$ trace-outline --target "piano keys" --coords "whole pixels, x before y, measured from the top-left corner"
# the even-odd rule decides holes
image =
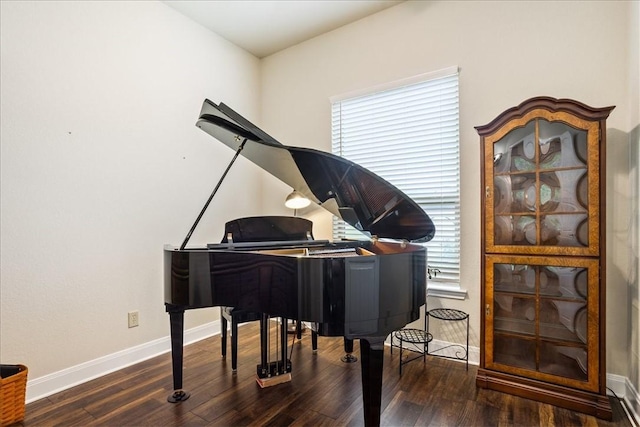
[[[233,306],[274,316],[311,322],[313,330],[324,336],[338,336],[359,340],[365,425],[379,425],[380,418],[384,340],[388,334],[419,318],[420,307],[424,304],[426,288],[426,249],[420,244],[434,238],[435,228],[429,216],[412,200],[399,190],[371,172],[348,160],[320,151],[283,145],[223,104],[217,105],[205,99],[197,125],[223,143],[277,177],[316,203],[368,235],[369,239],[358,241],[316,241],[304,236],[297,240],[267,241],[257,235],[253,242],[250,233],[239,242],[224,238],[222,243],[213,243],[203,247],[186,247],[189,234],[181,247],[166,245],[164,249],[165,275],[165,305],[170,316],[174,393],[167,400],[179,403],[190,396],[182,387],[183,316],[185,310],[216,306]],[[272,226],[288,229],[285,218]],[[257,217],[268,222],[275,217]]]

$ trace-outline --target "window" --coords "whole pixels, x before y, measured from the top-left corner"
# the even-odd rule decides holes
[[[374,88],[363,92],[332,98],[332,151],[372,171],[397,187],[422,207],[432,219],[436,227],[436,234],[433,240],[427,243],[429,267],[440,270],[436,277],[429,281],[430,295],[461,297],[455,291],[459,289],[460,231],[458,73],[457,66],[448,69]],[[358,238],[361,234],[343,221],[334,218],[334,238]],[[439,289],[445,293],[433,292]]]

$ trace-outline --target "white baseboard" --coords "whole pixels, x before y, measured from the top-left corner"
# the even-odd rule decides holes
[[[625,382],[626,388],[623,400],[624,401],[623,406],[632,423],[632,425],[635,420],[635,426],[640,426],[640,394],[638,390],[636,390],[631,382],[628,378],[625,378]]]
[[[118,370],[170,351],[170,336],[161,338],[77,365],[60,371],[27,381],[26,404],[35,401]],[[184,341],[185,345],[201,340],[220,333],[220,320],[212,322],[184,331]]]
[[[429,353],[433,353],[447,356],[452,358],[457,357],[456,353],[460,354],[459,353],[461,349],[463,351],[464,345],[460,348],[461,344],[448,342],[434,339],[429,344]],[[469,364],[475,365],[479,365],[480,357],[480,352],[478,347],[469,346],[468,350],[469,354]]]
[[[619,375],[611,374],[606,374],[606,380],[607,394],[612,396],[616,396],[620,398],[624,397],[626,393],[626,386],[627,378]]]

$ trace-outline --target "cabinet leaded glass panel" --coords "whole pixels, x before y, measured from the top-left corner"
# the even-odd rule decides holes
[[[489,246],[501,253],[500,246],[520,246],[530,253],[564,254],[578,248],[580,256],[597,253],[599,244],[598,237],[599,224],[591,213],[599,205],[599,194],[590,194],[589,189],[595,178],[590,177],[589,156],[597,147],[590,148],[590,144],[597,143],[597,129],[583,128],[568,124],[561,114],[540,117],[530,114],[507,131],[488,139],[491,149],[487,154],[492,166],[488,172],[494,185],[486,187],[487,238]]]
[[[587,259],[568,260],[565,264],[553,265],[544,265],[548,260],[536,257],[525,260],[507,257],[492,257],[488,262],[488,267],[492,268],[493,302],[486,312],[493,313],[493,346],[490,358],[493,364],[524,368],[535,372],[543,379],[547,373],[582,382],[586,388],[589,381],[588,365],[589,361],[588,340],[590,330],[597,332],[597,322],[589,322],[588,309],[589,301],[597,301],[597,263]]]

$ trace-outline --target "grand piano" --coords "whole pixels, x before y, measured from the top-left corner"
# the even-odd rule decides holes
[[[348,340],[359,339],[365,426],[379,425],[380,421],[384,340],[392,332],[419,318],[420,308],[425,301],[427,260],[423,243],[432,239],[435,233],[433,222],[420,206],[392,185],[368,170],[343,158],[317,150],[283,145],[226,105],[205,100],[197,123],[198,127],[233,150],[234,156],[181,246],[164,245],[164,280],[165,304],[170,320],[174,392],[167,398],[171,402],[180,402],[190,397],[182,385],[184,310],[218,306],[229,306],[263,313],[273,316],[310,322],[314,331],[323,336],[341,336]],[[240,154],[281,180],[317,204],[364,233],[369,238],[355,241],[322,241],[310,239],[263,241],[244,237],[242,242],[235,241],[231,232],[223,237],[222,242],[199,247],[188,247],[188,240],[233,163]]]

